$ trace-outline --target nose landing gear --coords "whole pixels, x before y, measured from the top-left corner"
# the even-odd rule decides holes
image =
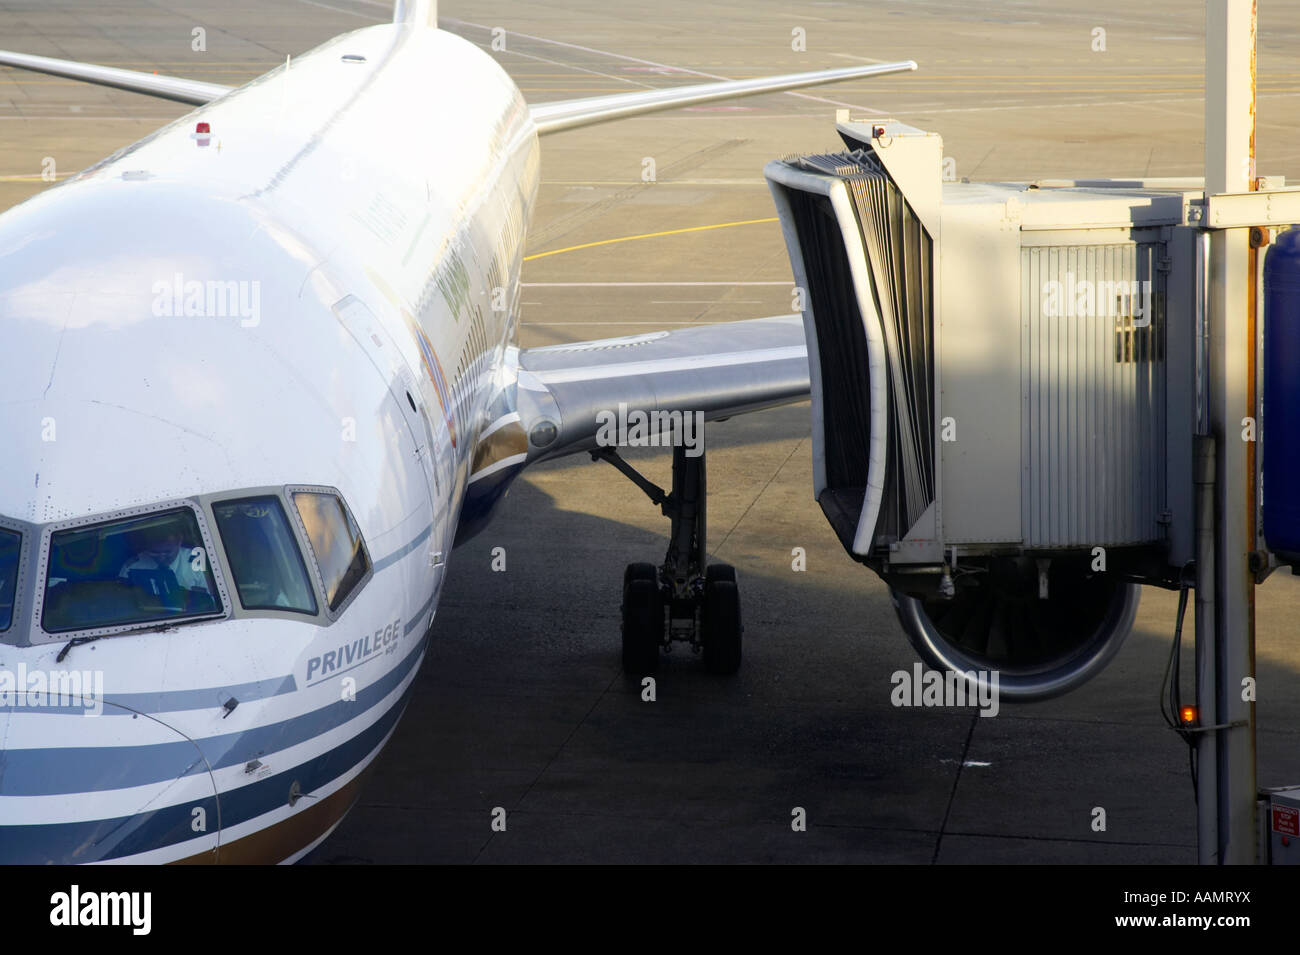
[[[689,643],[693,652],[701,653],[707,670],[720,676],[735,673],[740,666],[742,626],[735,568],[726,564],[706,564],[706,486],[704,453],[690,457],[682,447],[673,448],[672,489],[668,494],[641,475],[610,447],[591,452],[593,459],[606,460],[636,484],[670,520],[670,540],[663,565],[632,563],[625,569],[622,606],[622,655],[624,670],[635,676],[655,671],[662,651],[670,651],[674,642]]]

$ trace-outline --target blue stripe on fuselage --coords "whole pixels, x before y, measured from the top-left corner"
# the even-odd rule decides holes
[[[423,531],[401,548],[375,561],[373,568],[376,574],[392,564],[398,561],[414,550],[422,543],[430,537],[432,529],[432,524],[425,527]]]
[[[216,708],[220,708],[233,697],[242,704],[295,692],[298,688],[293,675],[287,675],[259,681],[195,689],[116,694],[103,696],[106,707],[101,715],[134,715]],[[0,706],[0,713],[9,712],[85,715],[86,704],[53,706],[26,706],[14,703]]]
[[[210,826],[215,826],[219,813],[214,798],[209,797],[131,816],[92,821],[41,825],[0,826],[0,864],[84,863],[122,858],[194,839],[193,810],[202,807]],[[222,793],[219,819],[223,831],[284,806],[294,781],[305,794],[317,790],[351,770],[373,750],[398,721],[414,685],[414,679],[398,699],[373,724],[339,746],[305,762],[245,786]],[[422,636],[415,652],[424,651],[428,635]]]
[[[422,638],[400,663],[373,684],[357,691],[355,701],[339,699],[323,707],[277,723],[251,727],[243,731],[189,741],[133,746],[0,750],[0,796],[34,796],[89,792],[153,784],[208,770],[193,749],[197,744],[213,770],[245,763],[269,753],[283,750],[321,735],[368,711],[392,691],[416,662],[424,642]]]

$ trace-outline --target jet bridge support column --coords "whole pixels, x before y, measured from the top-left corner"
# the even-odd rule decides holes
[[[1257,862],[1255,729],[1253,694],[1243,700],[1247,677],[1253,682],[1255,648],[1254,583],[1250,557],[1256,549],[1255,429],[1245,430],[1256,417],[1254,272],[1247,228],[1228,228],[1210,232],[1207,283],[1208,376],[1206,410],[1217,450],[1214,472],[1214,566],[1198,566],[1197,592],[1213,588],[1213,620],[1202,620],[1198,601],[1197,698],[1204,738],[1198,749],[1198,823],[1200,863],[1239,864]],[[1254,187],[1254,87],[1256,20],[1256,0],[1206,0],[1205,188],[1207,197],[1248,191]]]

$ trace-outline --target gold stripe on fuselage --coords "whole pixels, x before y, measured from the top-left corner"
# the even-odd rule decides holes
[[[374,765],[374,760],[360,774],[333,793],[318,800],[300,812],[278,823],[208,851],[177,860],[170,864],[187,865],[233,864],[246,865],[277,863],[286,860],[321,837],[340,821],[358,798],[362,784]]]
[[[509,422],[480,440],[475,448],[472,465],[470,470],[471,478],[479,472],[506,458],[528,453],[528,438],[519,422]]]

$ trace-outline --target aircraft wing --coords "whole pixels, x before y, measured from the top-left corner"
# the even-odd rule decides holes
[[[656,111],[774,92],[780,92],[852,79],[917,70],[916,62],[909,60],[890,63],[866,65],[740,80],[726,80],[687,86],[654,89],[571,100],[542,103],[531,106],[530,112],[540,135]]]
[[[707,421],[799,400],[809,395],[809,367],[801,315],[793,315],[683,328],[671,331],[521,350],[518,361],[518,425],[527,444],[527,463],[598,448],[601,423],[624,412],[641,411],[660,422],[673,413],[701,413]]]
[[[231,91],[234,87],[168,76],[8,51],[0,51],[0,64],[150,95],[192,105],[204,105]]]
[[[861,78],[915,70],[918,64],[911,60],[739,80],[727,80],[687,86],[653,89],[532,105],[529,110],[540,135],[614,120],[650,112]],[[144,94],[192,105],[205,105],[236,88],[224,85],[9,51],[0,51],[0,64]]]

